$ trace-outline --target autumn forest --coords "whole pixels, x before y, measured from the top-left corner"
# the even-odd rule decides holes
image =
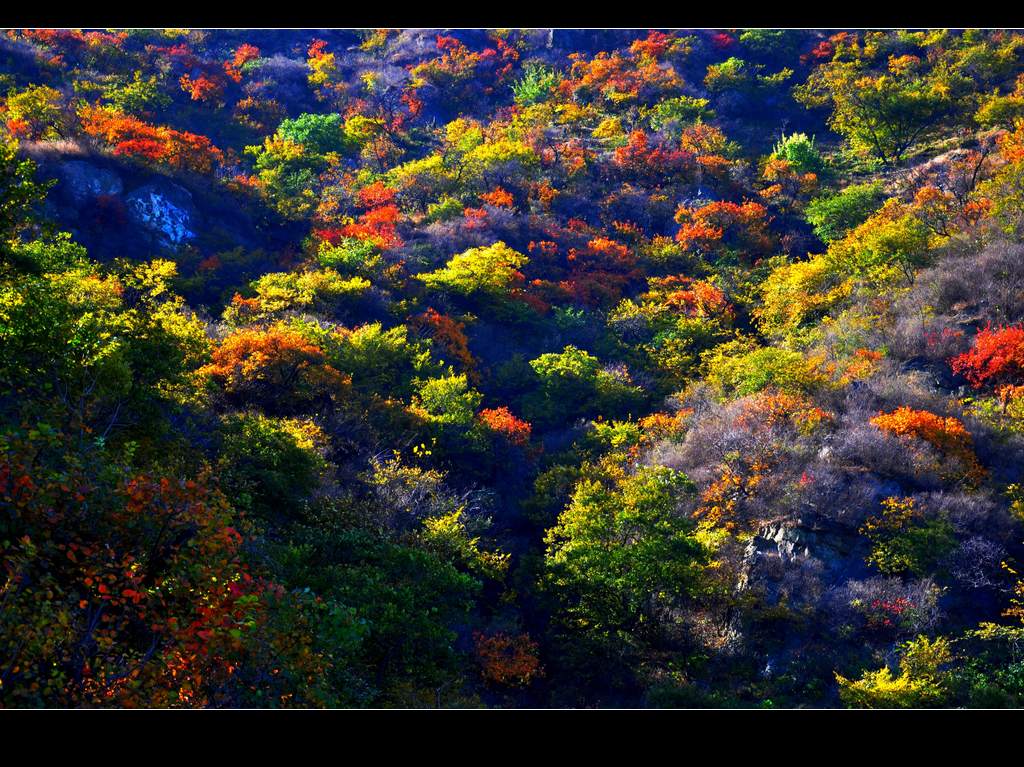
[[[1016,708],[1024,704],[1024,33],[1004,30],[600,29],[34,29],[0,30],[0,708]]]

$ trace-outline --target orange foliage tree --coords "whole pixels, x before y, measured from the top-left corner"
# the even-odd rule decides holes
[[[520,446],[528,445],[531,433],[531,425],[527,422],[514,416],[508,408],[503,406],[493,409],[482,409],[478,415],[481,422],[490,430],[505,437],[510,443]]]
[[[738,250],[748,256],[762,254],[772,245],[769,233],[767,209],[761,204],[750,201],[739,204],[727,201],[715,201],[701,207],[682,206],[676,211],[675,220],[681,225],[675,239],[686,248],[694,248],[709,252],[716,252],[725,248]]]
[[[538,645],[526,634],[512,636],[499,632],[489,636],[474,631],[475,649],[484,679],[497,684],[522,687],[527,685],[534,679],[543,673],[538,656]]]
[[[224,68],[227,75],[236,83],[240,83],[242,78],[242,67],[250,61],[256,60],[260,57],[261,53],[260,49],[256,46],[249,44],[242,44],[235,51],[231,59],[224,64]]]
[[[903,406],[890,413],[881,413],[870,420],[872,424],[883,430],[901,437],[920,439],[930,444],[945,455],[955,458],[962,463],[964,469],[963,474],[967,479],[976,479],[984,472],[973,451],[973,442],[971,436],[959,419],[952,417],[944,418],[928,411]]]
[[[179,79],[179,83],[183,91],[189,94],[193,101],[207,101],[219,99],[223,94],[223,89],[222,85],[212,78],[202,74],[192,78],[189,74],[185,74]]]
[[[261,405],[270,410],[277,410],[284,404],[306,404],[312,401],[333,400],[350,385],[351,379],[328,364],[323,350],[296,331],[276,325],[266,329],[252,328],[240,329],[225,338],[213,352],[212,362],[197,371],[220,386],[230,397]]]
[[[166,165],[179,170],[187,170],[202,174],[209,174],[223,162],[223,154],[207,137],[187,132],[182,132],[163,126],[155,126],[111,108],[96,106],[85,106],[79,114],[84,132],[112,146],[115,154],[136,157],[149,161]]]

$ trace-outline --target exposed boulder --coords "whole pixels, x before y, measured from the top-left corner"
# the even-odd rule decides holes
[[[178,185],[167,182],[159,181],[138,188],[129,194],[125,200],[128,214],[132,221],[146,230],[153,238],[156,244],[173,249],[196,237],[195,228],[198,213],[190,193]]]
[[[67,198],[76,205],[81,205],[92,199],[103,196],[117,196],[123,193],[123,182],[118,174],[108,169],[101,168],[89,162],[77,160],[63,162],[59,168],[62,184],[62,188]]]
[[[739,585],[741,590],[750,586],[752,581],[781,581],[788,570],[801,569],[811,561],[815,562],[814,569],[829,581],[835,582],[859,573],[863,567],[862,553],[857,548],[860,542],[852,530],[834,522],[816,519],[812,520],[799,520],[794,524],[778,524],[765,526],[751,539],[744,553],[744,569]]]

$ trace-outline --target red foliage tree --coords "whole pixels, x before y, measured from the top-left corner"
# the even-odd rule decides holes
[[[485,409],[480,411],[479,416],[480,421],[488,428],[506,438],[510,443],[521,446],[528,445],[531,433],[531,425],[527,422],[514,416],[508,408],[503,406],[493,409]]]
[[[638,178],[652,184],[660,184],[669,179],[671,175],[692,168],[694,158],[691,153],[653,143],[643,131],[638,130],[631,132],[625,145],[616,149],[614,155],[614,165],[633,178]]]
[[[701,207],[682,206],[676,211],[675,221],[681,225],[675,239],[687,248],[696,248],[713,252],[724,247],[739,249],[747,256],[761,254],[771,246],[771,239],[767,228],[768,218],[767,209],[759,203],[748,201],[741,204],[727,201],[715,201]]]
[[[261,54],[260,49],[256,46],[249,44],[242,44],[235,51],[231,60],[225,62],[224,67],[226,73],[235,83],[240,83],[242,78],[242,73],[241,68],[248,62],[259,58]]]
[[[964,376],[976,389],[988,384],[1014,385],[1024,383],[1024,325],[1001,326],[994,329],[989,324],[977,334],[970,350],[951,359],[950,363],[954,372]]]
[[[223,93],[223,89],[221,85],[213,79],[205,75],[201,74],[194,78],[187,74],[178,79],[182,90],[188,93],[193,101],[201,101],[203,102],[218,99]]]

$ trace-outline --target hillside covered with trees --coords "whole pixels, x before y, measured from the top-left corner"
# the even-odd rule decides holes
[[[18,30],[0,36],[0,707],[855,707],[1020,707],[1024,698],[1024,33],[1004,31],[624,30]]]

